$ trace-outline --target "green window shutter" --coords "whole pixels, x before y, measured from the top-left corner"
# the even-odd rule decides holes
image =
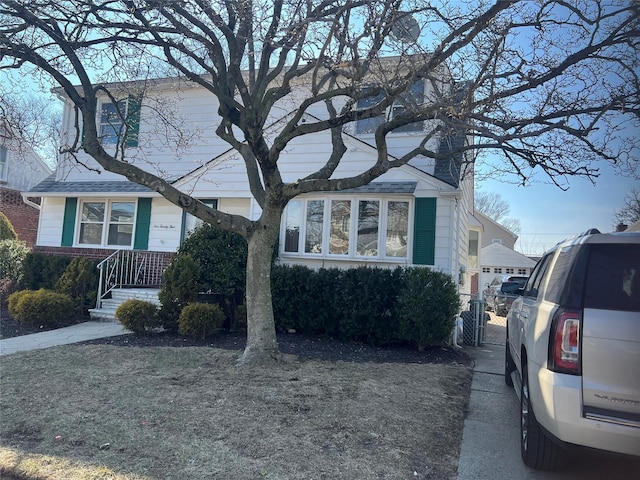
[[[417,265],[434,265],[435,261],[435,241],[436,219],[436,198],[416,198],[415,203],[414,226],[413,259],[413,263]]]
[[[66,198],[65,203],[65,208],[64,212],[62,233],[61,246],[73,246],[75,224],[77,209],[77,198]]]
[[[152,198],[139,198],[138,203],[136,221],[134,244],[134,250],[148,250],[151,209]]]
[[[128,100],[127,116],[126,117],[126,147],[138,147],[139,126],[142,95],[129,95]]]

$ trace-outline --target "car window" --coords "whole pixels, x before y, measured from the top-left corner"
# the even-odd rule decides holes
[[[589,258],[585,289],[584,304],[585,308],[629,311],[640,312],[640,245],[592,245]]]
[[[523,295],[530,297],[537,298],[539,291],[540,286],[543,279],[548,268],[548,266],[553,255],[551,252],[541,259],[536,266],[524,289]]]
[[[579,245],[571,245],[562,248],[559,252],[553,268],[549,275],[549,280],[547,288],[545,292],[545,299],[553,303],[564,305],[566,307],[572,307],[579,308],[581,304],[581,298],[584,287],[584,262],[578,262],[577,257],[585,258],[584,248]]]

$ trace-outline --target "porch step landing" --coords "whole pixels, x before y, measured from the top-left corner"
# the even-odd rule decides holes
[[[131,299],[136,299],[150,302],[160,306],[160,302],[158,296],[160,289],[150,288],[120,288],[111,291],[112,298],[102,300],[100,309],[88,309],[92,320],[106,322],[117,322],[115,316],[115,312],[119,305],[125,301]]]

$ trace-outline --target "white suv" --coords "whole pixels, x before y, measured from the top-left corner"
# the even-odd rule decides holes
[[[562,242],[542,257],[507,316],[507,336],[505,362],[505,383],[513,385],[521,400],[521,452],[524,463],[533,468],[551,470],[563,465],[566,446],[573,444],[627,454],[640,455],[640,232],[603,234],[592,229],[581,236]]]

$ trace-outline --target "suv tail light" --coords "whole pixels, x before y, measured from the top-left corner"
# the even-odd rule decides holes
[[[554,316],[551,333],[549,351],[549,369],[556,372],[572,374],[577,375],[581,375],[580,362],[580,329],[581,317],[579,313],[574,311],[565,311],[559,310]]]

